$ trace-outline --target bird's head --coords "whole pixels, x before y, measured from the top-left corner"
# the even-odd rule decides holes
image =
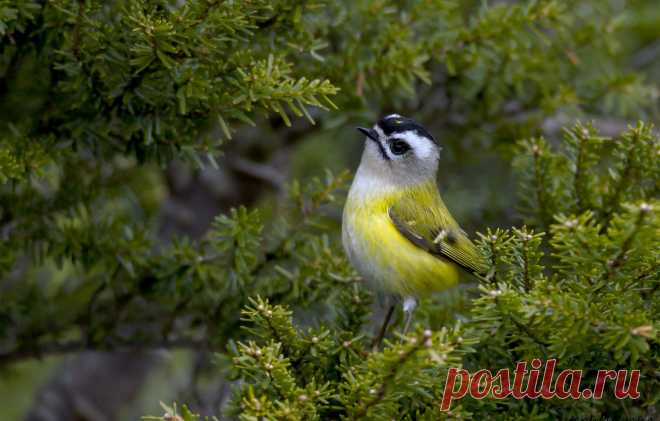
[[[441,148],[425,128],[415,121],[397,114],[391,114],[381,119],[371,128],[357,128],[367,137],[361,165],[366,170],[377,175],[405,184],[417,182],[435,178]]]

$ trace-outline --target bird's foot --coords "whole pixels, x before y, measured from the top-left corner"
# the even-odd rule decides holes
[[[406,297],[403,302],[403,311],[405,314],[405,322],[403,332],[404,336],[406,334],[409,328],[412,321],[412,317],[415,310],[418,304],[417,298],[412,297]]]

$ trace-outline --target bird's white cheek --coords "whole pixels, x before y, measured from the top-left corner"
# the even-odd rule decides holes
[[[437,154],[436,146],[429,140],[425,138],[420,136],[416,133],[412,131],[409,131],[402,133],[402,137],[408,142],[416,155],[419,159],[424,160],[431,158],[433,155]]]
[[[431,157],[435,152],[432,148],[427,145],[423,145],[423,146],[416,149],[415,148],[415,153],[418,155],[419,159],[424,160],[431,158]]]

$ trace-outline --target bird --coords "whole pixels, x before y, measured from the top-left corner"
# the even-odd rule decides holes
[[[441,147],[434,137],[420,124],[414,120],[397,114],[391,114],[382,118],[371,128],[357,127],[366,139],[360,163],[349,190],[342,214],[342,243],[349,261],[359,274],[370,286],[391,303],[380,331],[374,341],[374,346],[379,347],[396,306],[401,301],[405,317],[403,335],[407,332],[420,298],[452,288],[458,283],[461,272],[480,275],[486,270],[483,258],[467,235],[452,216],[442,199],[438,190],[437,179]]]

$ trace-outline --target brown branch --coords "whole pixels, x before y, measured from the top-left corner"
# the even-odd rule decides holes
[[[655,264],[649,269],[643,272],[631,280],[628,284],[624,286],[623,290],[625,291],[633,287],[636,283],[641,282],[649,278],[657,272],[660,268],[660,264]],[[650,290],[653,292],[660,286],[660,281],[657,281],[655,287]]]
[[[540,151],[539,149],[533,149],[533,159],[534,163],[533,170],[536,189],[535,188],[537,199],[541,220],[542,225],[547,228],[548,224],[547,222],[548,217],[545,200],[545,195],[543,187],[543,182],[541,174],[541,165],[539,161]],[[533,147],[538,148],[536,145]]]
[[[416,341],[413,347],[412,347],[402,354],[396,362],[390,369],[387,374],[383,379],[381,385],[377,391],[375,397],[361,406],[351,419],[354,420],[360,419],[367,415],[369,409],[383,400],[386,394],[390,382],[394,379],[405,362],[424,346],[426,342],[431,336],[425,332],[424,335],[418,338],[414,337]]]
[[[75,25],[73,34],[72,49],[74,55],[76,59],[80,59],[81,30],[82,22],[84,18],[85,10],[85,0],[78,0],[78,13]]]
[[[528,241],[523,240],[523,285],[527,293],[531,290],[531,281],[529,275],[529,248]]]
[[[238,155],[228,154],[223,161],[233,170],[266,183],[277,189],[279,191],[285,191],[286,177],[284,173],[273,166],[249,160]]]
[[[585,145],[586,141],[582,140],[579,136],[577,136],[579,144],[578,147],[578,153],[576,159],[576,168],[573,179],[573,186],[575,193],[575,197],[577,210],[577,214],[583,213],[584,201],[582,196],[584,192],[581,186],[583,168],[584,152]]]
[[[187,349],[198,350],[201,348],[209,348],[209,343],[206,339],[188,338],[176,338],[178,339],[165,340],[149,343],[141,343],[138,341],[133,342],[129,341],[118,344],[96,343],[98,344],[90,343],[84,340],[74,340],[66,342],[54,342],[39,345],[39,348],[20,349],[0,353],[0,367],[22,360],[32,358],[40,358],[71,353],[76,353],[86,351],[132,351],[152,349]]]
[[[545,358],[547,359],[548,353],[547,351],[549,344],[544,341],[536,335],[536,332],[532,330],[529,326],[519,321],[511,314],[504,311],[503,312],[501,300],[495,297],[495,302],[500,314],[505,317],[513,323],[517,328],[528,336],[531,340],[537,344],[543,353]],[[531,325],[531,318],[530,323]]]
[[[497,238],[496,234],[490,235],[490,240],[489,244],[490,248],[490,258],[492,270],[492,275],[489,280],[493,284],[497,284],[497,251],[496,244]]]
[[[634,238],[637,234],[641,226],[645,216],[646,212],[640,211],[636,220],[633,228],[629,235],[625,238],[618,253],[612,261],[608,262],[608,270],[606,274],[606,280],[610,280],[613,276],[616,271],[621,265],[625,263],[631,245]]]

